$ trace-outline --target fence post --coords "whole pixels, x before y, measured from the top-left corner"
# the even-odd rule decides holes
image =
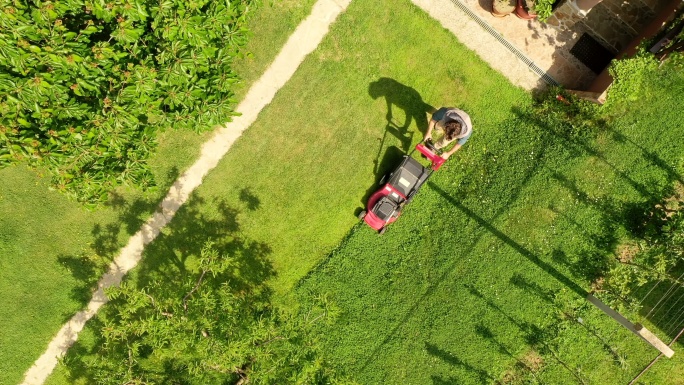
[[[585,298],[590,302],[630,331],[640,337],[667,357],[670,358],[674,355],[674,351],[667,345],[651,332],[640,324],[634,324],[594,296],[590,292]]]

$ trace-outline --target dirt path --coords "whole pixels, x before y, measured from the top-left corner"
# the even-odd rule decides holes
[[[192,191],[200,185],[205,175],[216,166],[232,145],[255,120],[262,109],[269,104],[279,89],[289,80],[305,57],[317,47],[327,33],[331,24],[347,7],[351,0],[319,0],[313,7],[312,12],[296,29],[271,65],[262,76],[251,88],[236,110],[242,115],[218,130],[212,138],[203,145],[199,159],[175,181],[157,211],[128,242],[110,266],[109,271],[99,280],[97,289],[85,310],[78,312],[63,326],[52,340],[43,354],[25,374],[23,385],[42,385],[57,364],[59,357],[62,357],[77,339],[86,322],[96,314],[100,307],[108,301],[104,292],[106,288],[119,285],[124,275],[138,264],[145,246],[155,238],[163,227],[169,223],[179,208],[186,202]]]

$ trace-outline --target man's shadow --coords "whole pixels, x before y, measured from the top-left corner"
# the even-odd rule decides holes
[[[412,122],[415,122],[419,132],[424,134],[427,130],[428,125],[427,114],[435,111],[434,107],[424,102],[420,94],[414,89],[398,82],[393,79],[383,77],[369,84],[369,95],[374,99],[384,96],[387,106],[385,134],[382,141],[383,143],[387,133],[397,138],[401,143],[401,147],[404,152],[408,152],[412,142],[415,131],[410,131],[409,128]],[[395,108],[403,109],[405,116],[404,121],[400,123],[395,120]]]
[[[369,95],[374,99],[384,97],[387,107],[386,117],[387,121],[383,135],[380,141],[377,155],[374,161],[374,168],[375,182],[367,191],[362,200],[364,204],[373,192],[377,190],[378,185],[382,178],[398,165],[403,155],[409,152],[416,131],[408,129],[414,121],[420,135],[427,132],[428,123],[427,114],[435,112],[435,108],[423,101],[419,93],[414,89],[389,78],[382,78],[369,84]],[[401,148],[394,146],[387,148],[381,160],[382,153],[388,133],[400,141]],[[395,119],[396,108],[402,109],[406,117],[399,124]]]

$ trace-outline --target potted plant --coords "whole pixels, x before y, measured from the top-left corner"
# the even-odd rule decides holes
[[[517,4],[515,10],[516,16],[522,19],[528,20],[535,19],[537,16],[535,9],[535,4],[536,0],[517,0]]]
[[[553,14],[554,7],[559,1],[553,0],[535,0],[534,9],[537,15],[537,17],[540,21],[544,22]]]
[[[503,17],[507,16],[515,11],[517,4],[517,0],[493,0],[492,7],[492,15],[499,17]]]

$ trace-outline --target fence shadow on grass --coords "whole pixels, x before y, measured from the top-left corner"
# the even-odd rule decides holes
[[[642,155],[642,157],[665,172],[670,180],[677,181],[682,184],[684,184],[684,177],[673,167],[665,161],[654,152],[647,149],[624,134],[614,129],[604,121],[600,121],[599,124],[600,128],[610,133],[616,142],[628,144],[637,149]]]
[[[471,285],[465,285],[469,293],[483,302],[491,309],[500,315],[507,321],[519,329],[522,333],[526,343],[537,351],[542,354],[547,354],[562,366],[569,372],[582,384],[586,383],[582,377],[562,359],[558,354],[550,345],[545,342],[546,335],[545,331],[534,324],[518,320],[509,314],[481,292],[475,287]],[[490,340],[494,338],[493,333],[489,330],[481,330],[477,331],[482,337]]]
[[[460,359],[452,353],[442,349],[433,344],[426,342],[425,347],[427,353],[442,360],[442,361],[456,367],[460,367],[467,371],[476,375],[480,383],[487,384],[495,380],[495,377],[493,376],[485,370],[479,369]],[[457,384],[459,383],[458,379],[453,377],[445,378],[433,375],[431,378],[434,385],[449,384]]]
[[[650,218],[652,209],[659,201],[650,196],[646,200],[642,200],[638,202],[628,202],[618,206],[615,201],[609,198],[592,198],[578,186],[576,182],[556,172],[552,172],[552,178],[569,191],[576,198],[584,204],[588,206],[596,208],[607,221],[606,225],[622,225],[635,236],[642,237],[651,223]],[[617,246],[617,239],[611,239],[608,246]],[[604,249],[611,251],[615,249],[607,246]]]
[[[515,360],[514,370],[508,372],[508,375],[512,377],[517,377],[519,374],[510,374],[519,372],[528,373],[534,377],[536,377],[536,371],[542,368],[538,367],[532,367],[533,363],[529,363],[524,361],[518,356],[511,352],[505,344],[498,339],[492,330],[483,324],[480,324],[475,326],[475,334],[476,334],[494,346],[498,352]]]
[[[480,226],[512,248],[528,260],[533,263],[553,277],[559,282],[571,290],[579,296],[585,298],[588,292],[548,263],[542,260],[536,255],[515,241],[464,205],[441,188],[433,183],[428,181],[428,185],[453,206],[461,211],[480,225]]]
[[[660,199],[658,192],[652,190],[645,184],[636,180],[614,163],[610,161],[606,155],[601,151],[589,145],[586,138],[572,134],[563,130],[564,126],[558,126],[549,124],[539,117],[532,113],[524,111],[517,107],[513,107],[512,111],[520,120],[532,123],[544,132],[552,135],[557,139],[556,142],[565,147],[573,156],[589,155],[598,159],[607,166],[618,176],[632,187],[636,191],[646,199],[654,201]]]
[[[454,257],[448,265],[444,267],[443,272],[435,279],[430,284],[421,296],[415,300],[403,316],[398,320],[393,328],[388,331],[383,341],[378,344],[366,358],[360,368],[361,372],[371,363],[382,348],[408,319],[414,314],[419,305],[425,301],[437,287],[440,283],[444,282],[446,278],[452,271],[458,262]],[[518,179],[511,182],[508,186],[510,193],[507,200],[503,202],[499,208],[492,214],[492,222],[507,211],[510,205],[518,199],[524,188],[529,182],[542,165],[539,161],[531,167],[526,169],[521,173],[517,173]],[[329,264],[332,256],[335,255],[335,251],[329,254],[323,259],[319,263],[308,275],[301,280],[298,286],[311,275],[313,271],[319,271]],[[469,245],[464,246],[464,250],[463,258],[466,258],[470,253],[474,251],[474,247],[486,233],[481,231]],[[444,191],[432,182],[428,182],[429,186],[448,196]],[[347,235],[341,244],[342,246],[353,233],[353,228]]]
[[[561,315],[563,319],[571,321],[585,329],[587,333],[595,338],[606,352],[613,358],[615,364],[619,365],[620,357],[618,353],[604,337],[595,329],[583,322],[579,321],[577,316],[560,307],[554,299],[554,295],[553,291],[543,288],[537,283],[532,281],[521,275],[516,273],[508,281],[515,287],[536,296],[555,309]]]

